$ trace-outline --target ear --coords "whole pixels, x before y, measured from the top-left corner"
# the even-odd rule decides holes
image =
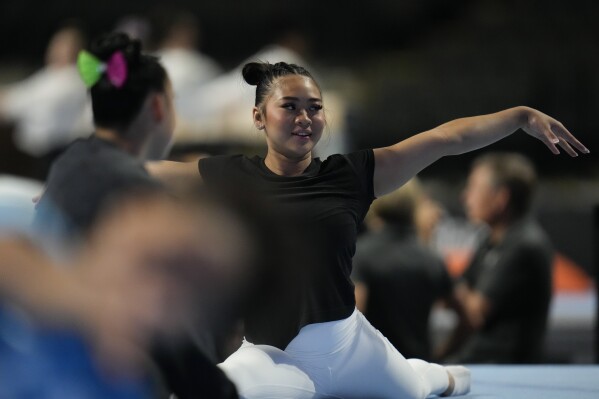
[[[264,122],[264,118],[261,111],[256,107],[254,107],[252,112],[253,114],[253,119],[255,127],[259,130],[264,130],[265,127]]]
[[[150,99],[150,108],[154,121],[161,122],[165,117],[166,112],[165,107],[166,105],[163,96],[157,93],[152,93]]]

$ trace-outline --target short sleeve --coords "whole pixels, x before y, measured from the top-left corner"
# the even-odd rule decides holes
[[[368,200],[372,202],[375,198],[373,181],[374,171],[374,153],[372,149],[368,149],[351,153],[344,155],[354,170],[363,188]]]
[[[203,181],[207,183],[212,183],[213,181],[218,180],[219,169],[221,169],[221,161],[219,160],[220,156],[210,156],[212,157],[200,158],[198,162],[198,170],[200,174]]]
[[[231,164],[232,156],[218,155],[199,159],[198,164],[198,169],[203,181],[209,185],[220,183],[222,183],[226,175],[226,170]]]

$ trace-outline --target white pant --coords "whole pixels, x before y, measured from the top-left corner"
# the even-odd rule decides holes
[[[396,398],[423,399],[430,395],[443,393],[448,387],[449,379],[444,367],[417,359],[406,360],[379,331],[374,328],[359,311],[355,310],[349,318],[340,321],[312,324],[304,326],[284,351],[268,345],[253,345],[245,340],[242,346],[219,366],[236,385],[240,395],[244,399],[259,398],[263,399],[276,398],[312,399],[319,398]]]

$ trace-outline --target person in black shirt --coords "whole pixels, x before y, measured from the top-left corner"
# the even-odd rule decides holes
[[[527,133],[541,140],[557,155],[559,146],[570,155],[576,156],[575,148],[584,153],[589,151],[556,120],[536,110],[526,107],[517,107],[493,114],[455,120],[388,147],[331,156],[325,160],[312,157],[312,150],[321,138],[326,122],[321,91],[309,72],[296,64],[247,63],[242,73],[247,83],[257,86],[253,117],[256,128],[264,132],[268,147],[266,157],[222,156],[199,160],[199,176],[209,186],[229,184],[240,186],[239,196],[249,189],[272,199],[273,209],[280,216],[281,229],[290,236],[288,262],[280,265],[281,287],[287,287],[292,279],[296,283],[288,293],[275,284],[249,301],[259,305],[281,302],[271,306],[249,306],[252,310],[246,314],[246,342],[222,364],[222,368],[235,383],[243,398],[283,397],[308,398],[327,396],[350,398],[380,397],[385,398],[423,398],[432,394],[459,395],[470,391],[470,372],[462,366],[444,367],[417,359],[406,360],[355,308],[355,299],[350,276],[358,228],[374,198],[393,191],[427,166],[444,156],[454,155],[484,147],[522,128]],[[165,163],[151,165],[152,172],[163,179],[184,175],[198,177],[189,164]]]
[[[452,361],[475,363],[536,363],[542,361],[542,348],[552,290],[551,268],[553,257],[552,247],[545,233],[529,214],[536,179],[533,165],[521,155],[492,153],[475,160],[465,193],[465,205],[468,217],[474,222],[487,224],[490,228],[490,233],[477,249],[456,290],[456,296],[462,304],[465,316],[448,343],[442,354]]]
[[[91,68],[104,69],[104,73],[90,77],[83,75],[83,79],[96,79],[87,82],[91,93],[95,132],[91,137],[74,141],[52,165],[46,183],[45,191],[38,204],[38,209],[52,208],[61,213],[71,234],[85,234],[103,210],[118,196],[134,190],[156,189],[161,185],[148,174],[142,162],[149,159],[162,159],[169,149],[175,122],[172,87],[164,69],[154,57],[140,54],[140,43],[122,35],[105,35],[92,44],[91,53],[81,52],[79,58],[80,70],[85,70],[84,59],[93,57],[97,63]],[[125,75],[119,76],[114,65],[120,61],[124,65]]]
[[[452,281],[442,259],[419,241],[415,224],[415,217],[418,205],[426,199],[418,181],[413,179],[401,188],[375,201],[371,209],[371,218],[377,218],[383,225],[372,229],[358,239],[352,277],[356,285],[356,296],[358,307],[375,328],[381,331],[398,350],[406,357],[430,360],[432,356],[429,327],[430,312],[437,301],[450,298],[452,293]]]
[[[110,209],[122,199],[134,195],[160,193],[165,189],[161,183],[149,175],[144,166],[143,161],[162,159],[169,150],[175,124],[172,86],[166,71],[156,58],[142,53],[140,42],[122,33],[113,33],[102,36],[93,42],[90,50],[79,53],[78,64],[81,75],[91,94],[95,131],[91,137],[75,141],[52,165],[43,195],[39,201],[35,224],[46,234],[55,228],[66,237],[67,244],[84,242],[92,229]],[[157,342],[151,354],[157,362],[168,389],[176,394],[179,399],[208,397],[213,398],[227,398],[236,397],[235,387],[216,366],[217,359],[213,358],[215,338],[208,325],[201,331],[194,325],[185,339],[176,343],[161,341]],[[55,212],[59,213],[61,218],[47,217]],[[197,378],[198,369],[202,371],[204,378]]]

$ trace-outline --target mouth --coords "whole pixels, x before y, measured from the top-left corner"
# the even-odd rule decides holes
[[[291,133],[292,135],[304,138],[311,137],[313,133],[301,131],[299,132],[293,132]]]

